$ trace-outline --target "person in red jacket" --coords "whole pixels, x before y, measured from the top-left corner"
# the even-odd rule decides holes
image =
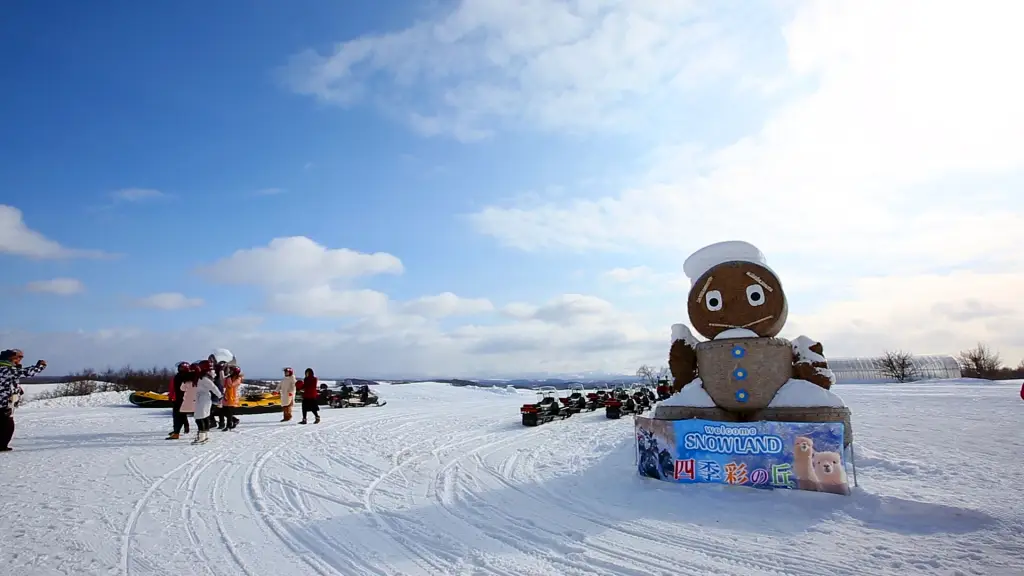
[[[190,368],[190,363],[182,361],[177,366],[177,374],[172,379],[168,392],[168,397],[172,404],[172,418],[173,430],[166,439],[178,439],[182,429],[185,434],[189,434],[190,429],[187,417],[181,413],[181,408],[184,398],[184,394],[179,389],[184,378],[189,374]]]
[[[311,368],[305,369],[305,377],[301,383],[302,398],[302,419],[298,424],[307,424],[307,413],[312,412],[315,416],[314,424],[320,423],[319,407],[318,398],[319,393],[318,386],[318,379]]]

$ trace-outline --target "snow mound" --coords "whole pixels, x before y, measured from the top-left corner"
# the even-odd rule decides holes
[[[844,401],[837,394],[805,380],[790,379],[777,393],[768,407],[772,408],[793,407],[846,407]]]
[[[791,343],[795,354],[797,354],[804,360],[811,363],[818,362],[825,363],[826,359],[821,355],[811,350],[811,347],[817,343],[805,335],[801,335],[794,339]]]
[[[659,403],[664,406],[681,406],[710,408],[715,407],[715,403],[703,387],[701,379],[698,378],[686,385],[677,393]]]
[[[46,409],[59,408],[80,408],[103,407],[129,404],[128,399],[132,392],[101,392],[82,396],[72,396],[34,400],[24,408]]]
[[[693,348],[699,343],[693,335],[689,328],[685,324],[677,323],[672,325],[671,330],[671,340],[673,344],[678,340],[682,340]]]

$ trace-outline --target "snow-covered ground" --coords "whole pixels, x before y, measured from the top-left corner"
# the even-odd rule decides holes
[[[377,390],[388,403],[384,408],[324,409],[321,425],[280,424],[278,414],[246,416],[237,432],[216,432],[207,446],[163,439],[170,427],[169,410],[135,408],[120,393],[31,402],[17,412],[15,451],[0,455],[0,484],[3,488],[0,564],[3,574],[35,575],[382,575],[405,574],[482,575],[793,575],[1024,574],[1024,407],[1017,383],[942,382],[836,387],[853,410],[861,488],[850,498],[818,493],[672,485],[636,476],[631,419],[609,421],[599,411],[529,429],[519,425],[518,406],[533,394],[429,384],[383,385]]]

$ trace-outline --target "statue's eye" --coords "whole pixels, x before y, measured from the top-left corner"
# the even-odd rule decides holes
[[[721,294],[717,289],[706,292],[705,299],[706,306],[709,311],[718,311],[722,309],[723,303]]]
[[[763,287],[759,284],[753,284],[746,287],[746,294],[748,302],[751,306],[762,306],[765,302],[765,297]]]

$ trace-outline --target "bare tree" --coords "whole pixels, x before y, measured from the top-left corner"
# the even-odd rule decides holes
[[[658,376],[658,370],[652,366],[644,364],[636,370],[636,376],[641,379],[654,386],[657,384]]]
[[[969,350],[961,351],[957,357],[957,360],[960,366],[963,377],[990,379],[996,377],[1002,366],[1002,361],[999,354],[980,342],[975,348]]]
[[[918,371],[916,366],[913,361],[913,353],[897,350],[895,351],[885,351],[883,355],[876,360],[878,366],[883,375],[897,382],[902,383],[915,379],[918,375]]]

